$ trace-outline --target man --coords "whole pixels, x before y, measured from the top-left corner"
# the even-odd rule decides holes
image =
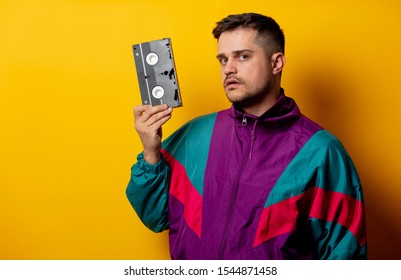
[[[161,143],[161,126],[170,119],[172,110],[166,106],[137,106],[134,111],[136,128],[145,149],[132,169],[132,175],[126,192],[130,202],[145,225],[157,233],[169,229],[170,252],[173,259],[367,259],[364,207],[361,185],[353,163],[342,145],[334,136],[300,113],[294,100],[284,95],[284,91],[281,87],[281,74],[285,64],[283,31],[273,19],[259,14],[248,13],[237,15],[231,15],[218,22],[213,33],[218,42],[217,58],[220,63],[224,89],[228,98],[233,104],[231,108],[192,120]]]

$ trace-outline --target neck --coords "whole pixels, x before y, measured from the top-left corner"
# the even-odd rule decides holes
[[[267,111],[276,103],[280,96],[281,89],[280,87],[272,91],[263,97],[262,99],[258,100],[252,104],[249,104],[241,106],[242,109],[244,113],[253,115],[258,117],[265,113]]]

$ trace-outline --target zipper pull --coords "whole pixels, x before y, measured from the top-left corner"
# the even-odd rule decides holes
[[[243,126],[247,126],[247,121],[245,113],[243,116],[242,125]]]

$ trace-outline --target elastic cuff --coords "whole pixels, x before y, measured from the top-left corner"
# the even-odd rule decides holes
[[[158,174],[162,172],[166,167],[166,164],[163,157],[162,153],[160,153],[160,158],[159,162],[155,163],[156,164],[151,164],[145,161],[144,158],[143,152],[137,156],[137,163],[138,167],[144,171],[145,173]]]

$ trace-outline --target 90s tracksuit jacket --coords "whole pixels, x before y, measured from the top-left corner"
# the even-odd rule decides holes
[[[367,259],[365,220],[362,189],[356,169],[343,146],[334,136],[300,113],[294,100],[282,94],[276,104],[263,115],[258,117],[242,113],[233,106],[229,109],[194,119],[182,127],[163,142],[162,160],[154,165],[147,164],[140,153],[137,163],[132,168],[131,178],[126,191],[129,200],[140,218],[147,227],[156,232],[169,229],[170,252],[172,259]]]

